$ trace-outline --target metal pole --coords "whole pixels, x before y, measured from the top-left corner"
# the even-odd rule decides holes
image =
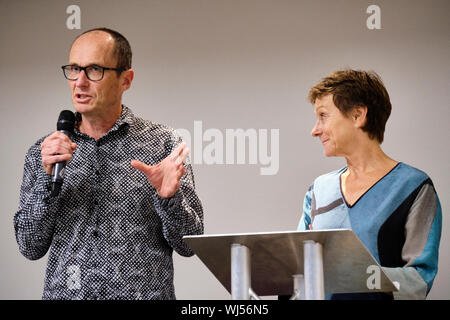
[[[249,292],[250,300],[261,300],[261,298],[250,288],[249,287]]]
[[[321,244],[311,240],[305,240],[304,243],[304,267],[305,289],[305,300],[321,300],[325,299],[324,288],[323,256],[322,247]]]
[[[293,275],[294,292],[290,300],[305,300],[305,283],[304,276],[301,274],[300,274]]]
[[[249,290],[251,285],[250,262],[250,250],[246,246],[238,244],[232,244],[231,249],[231,291],[233,300],[250,300],[250,295]]]

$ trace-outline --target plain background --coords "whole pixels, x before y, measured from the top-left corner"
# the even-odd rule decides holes
[[[321,144],[309,134],[314,123],[313,109],[306,99],[310,87],[333,71],[346,67],[376,71],[382,78],[390,94],[393,110],[387,125],[383,150],[393,158],[421,169],[431,177],[440,197],[443,211],[443,230],[440,249],[439,271],[429,299],[450,299],[449,274],[450,263],[447,210],[450,206],[449,126],[450,74],[450,2],[446,0],[419,1],[309,0],[224,0],[92,1],[26,1],[0,0],[0,50],[1,162],[0,299],[41,299],[47,256],[37,261],[28,261],[19,253],[13,230],[13,217],[17,209],[25,155],[29,147],[40,137],[54,130],[59,110],[71,108],[69,89],[60,69],[67,62],[71,43],[78,34],[94,27],[104,26],[116,29],[129,39],[134,53],[133,66],[136,73],[132,88],[125,93],[123,102],[141,117],[192,131],[195,120],[203,121],[203,129],[216,128],[224,132],[228,128],[280,129],[280,167],[277,175],[263,176],[259,174],[260,165],[194,165],[196,185],[205,210],[205,234],[295,230],[299,221],[304,194],[316,176],[344,166],[344,159],[324,157]],[[197,257],[183,258],[174,253],[176,294],[179,299],[229,299],[227,292]],[[66,7],[75,3],[81,7],[81,30],[68,30]],[[381,7],[381,30],[368,30],[366,8],[373,3]]]

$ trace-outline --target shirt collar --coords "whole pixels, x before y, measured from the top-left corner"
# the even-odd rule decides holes
[[[118,129],[119,128],[123,125],[126,124],[130,125],[133,123],[134,119],[134,115],[132,111],[127,106],[123,105],[122,106],[122,111],[121,115],[117,120],[112,129],[114,128]]]

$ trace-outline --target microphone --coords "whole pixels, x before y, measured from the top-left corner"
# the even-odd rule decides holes
[[[59,195],[65,174],[65,169],[66,163],[65,161],[62,161],[55,163],[52,173],[52,191],[51,196],[55,196]],[[73,112],[69,110],[63,110],[60,114],[58,119],[57,126],[57,130],[69,136],[69,134],[73,132],[74,127],[75,123],[75,116]]]

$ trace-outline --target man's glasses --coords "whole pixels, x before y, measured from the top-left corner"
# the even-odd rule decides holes
[[[119,72],[125,71],[123,68],[111,68],[103,67],[96,65],[90,65],[85,67],[81,67],[77,65],[65,65],[61,67],[63,71],[65,78],[72,81],[77,80],[82,70],[84,70],[85,74],[89,80],[94,81],[99,81],[103,79],[105,70],[113,70]]]

